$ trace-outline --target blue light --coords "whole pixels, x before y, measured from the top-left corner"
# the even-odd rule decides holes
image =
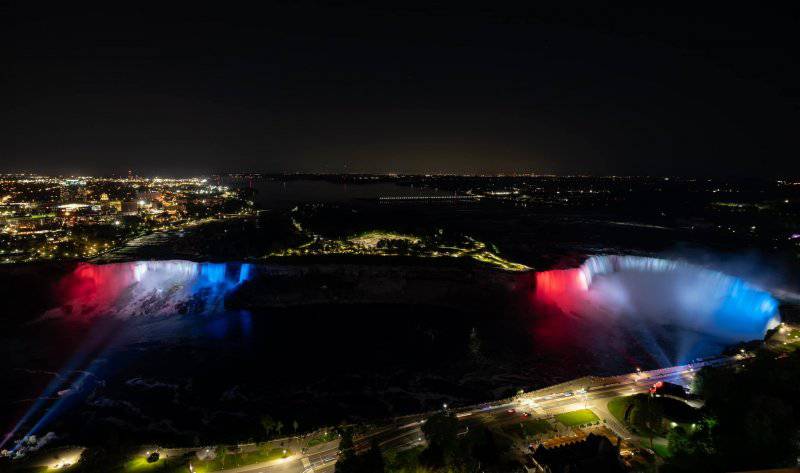
[[[769,293],[750,284],[739,278],[715,270],[681,261],[629,255],[597,255],[589,258],[579,269],[589,283],[585,295],[578,291],[567,292],[559,297],[591,316],[612,314],[626,317],[628,326],[647,326],[639,323],[654,324],[667,330],[667,336],[677,342],[676,362],[682,362],[696,357],[719,353],[722,348],[736,343],[762,339],[768,330],[776,327],[780,320],[777,301]],[[661,358],[661,350],[644,329],[639,338],[650,347],[655,357]],[[547,280],[537,274],[537,292],[540,291],[540,280]]]
[[[719,308],[714,312],[713,322],[720,327],[721,331],[726,332],[732,336],[741,336],[741,337],[758,335],[759,339],[770,328],[770,324],[777,316],[777,302],[771,295],[764,291],[755,288],[740,279],[731,277],[731,281],[727,292]]]
[[[225,283],[225,278],[227,266],[225,263],[200,263],[200,277],[197,283],[202,286],[208,286],[216,284],[221,284]]]
[[[243,263],[240,269],[239,284],[243,283],[245,281],[249,280],[251,272],[251,265],[248,263]]]
[[[90,307],[99,307],[92,311],[87,311],[92,317],[111,316],[110,321],[143,314],[162,313],[169,316],[182,304],[199,300],[199,304],[193,305],[197,312],[208,313],[221,313],[224,309],[224,298],[239,285],[253,276],[253,266],[248,263],[199,263],[187,261],[146,261],[139,262],[98,265],[85,264],[68,277],[73,282],[90,278],[92,291],[67,294],[63,306]],[[81,368],[92,353],[113,334],[113,323],[95,325],[83,345],[71,358],[7,435],[0,439],[0,447],[4,446],[34,419],[47,406],[47,401],[66,385],[72,373]],[[27,432],[26,437],[37,432],[77,398],[74,394],[57,398]],[[216,336],[221,337],[229,330],[232,314],[227,314],[219,319],[212,320],[207,329]],[[252,329],[250,314],[244,312],[239,317],[242,333],[249,334]],[[90,374],[83,374],[70,386],[75,391]],[[153,304],[153,292],[164,295],[164,299]],[[53,312],[62,316],[72,312]],[[119,298],[119,294],[126,294],[126,298]]]

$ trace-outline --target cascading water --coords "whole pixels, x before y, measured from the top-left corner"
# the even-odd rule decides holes
[[[680,261],[634,256],[603,255],[590,257],[579,268],[538,272],[536,276],[535,298],[537,302],[559,309],[563,314],[585,319],[598,324],[616,324],[627,327],[675,327],[692,336],[677,340],[678,355],[673,360],[663,355],[663,350],[657,350],[661,364],[683,361],[691,353],[696,354],[688,338],[696,340],[698,335],[713,337],[718,343],[729,344],[763,338],[767,330],[776,327],[780,321],[777,301],[767,292],[747,283],[740,278]],[[651,336],[649,329],[644,329],[645,338]]]
[[[252,266],[247,263],[199,263],[187,261],[148,261],[100,265],[82,263],[61,281],[56,288],[61,305],[46,312],[42,318],[67,318],[71,320],[93,321],[92,326],[81,345],[30,408],[7,434],[0,439],[0,448],[5,447],[15,435],[20,435],[20,440],[12,444],[11,452],[16,455],[25,443],[70,406],[89,395],[91,388],[83,389],[97,377],[97,372],[104,363],[98,363],[125,331],[122,324],[129,325],[123,319],[135,316],[170,315],[181,313],[223,312],[225,296],[253,275]],[[248,330],[249,314],[241,314],[243,330]],[[27,431],[21,429],[32,424]],[[44,410],[50,400],[54,401]]]
[[[107,314],[125,317],[140,315],[156,315],[221,310],[224,305],[224,297],[233,289],[251,277],[252,271],[249,263],[199,263],[187,261],[146,261],[100,265],[82,263],[59,284],[58,290],[62,303],[59,307],[47,312],[44,317],[68,316],[86,318]]]

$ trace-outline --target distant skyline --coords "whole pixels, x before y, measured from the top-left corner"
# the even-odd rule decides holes
[[[328,172],[255,172],[243,171],[173,174],[157,173],[145,174],[133,172],[129,175],[121,172],[95,173],[49,173],[21,170],[19,171],[0,171],[0,176],[39,176],[45,178],[56,178],[65,179],[76,178],[125,179],[129,177],[135,179],[193,179],[208,178],[216,176],[241,176],[248,175],[300,177],[309,176],[325,177],[346,176],[415,177],[429,176],[434,177],[495,178],[507,177],[512,178],[574,178],[597,179],[673,179],[685,181],[701,180],[739,182],[753,180],[763,182],[767,181],[786,182],[792,184],[800,182],[800,177],[794,176],[777,177],[771,176],[733,176],[693,175],[693,176],[658,174],[606,174],[584,173],[545,173],[523,172],[472,173],[442,172],[418,173],[376,172],[346,172],[342,173]]]
[[[800,25],[796,14],[773,7],[620,8],[566,9],[551,7],[468,7],[463,4],[334,5],[317,1],[264,3],[257,7],[164,3],[77,5],[60,3],[47,9],[24,2],[12,3],[1,21],[11,46],[0,113],[0,172],[28,171],[49,174],[127,174],[175,176],[233,172],[398,173],[508,173],[773,177],[800,175],[796,130],[800,124],[800,59],[795,33]]]

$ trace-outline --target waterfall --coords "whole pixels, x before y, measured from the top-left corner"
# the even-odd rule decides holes
[[[587,317],[630,317],[661,325],[673,325],[733,342],[763,338],[767,330],[776,327],[780,320],[777,301],[768,292],[756,287],[737,277],[681,261],[626,255],[601,255],[589,257],[579,268],[538,272],[536,276],[535,298],[541,302],[556,306],[566,313]]]
[[[190,312],[210,312],[224,309],[224,299],[227,294],[252,276],[252,266],[247,263],[202,263],[173,260],[169,261],[144,261],[98,265],[82,263],[58,284],[57,293],[61,302],[60,306],[47,312],[46,317],[66,316],[70,317],[89,318],[102,315],[111,315],[127,317],[145,315],[163,315]]]

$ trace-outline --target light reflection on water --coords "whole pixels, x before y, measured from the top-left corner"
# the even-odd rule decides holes
[[[265,411],[285,411],[290,405],[296,417],[337,422],[348,412],[371,417],[424,410],[446,399],[476,402],[508,389],[530,388],[587,374],[609,374],[630,370],[637,366],[653,368],[719,352],[727,341],[726,332],[702,331],[678,323],[649,323],[666,313],[650,309],[654,294],[669,294],[662,283],[684,288],[672,273],[646,277],[639,273],[594,271],[591,286],[581,269],[537,273],[533,315],[506,318],[430,308],[323,306],[251,312],[224,309],[224,298],[244,282],[258,276],[258,268],[245,263],[198,263],[182,261],[159,261],[80,266],[59,285],[64,304],[50,313],[46,324],[79,324],[86,333],[76,338],[78,345],[59,359],[68,359],[41,397],[49,400],[31,404],[21,424],[32,433],[45,431],[61,417],[89,410],[99,417],[117,397],[153,418],[171,418],[178,410],[207,411],[225,398],[248,399],[228,408],[245,410],[251,417]],[[726,284],[721,302],[706,319],[714,324],[755,311],[768,319],[772,314],[771,299],[736,281],[718,280]],[[170,396],[180,396],[180,405],[161,401],[154,404],[141,390],[143,385],[172,385]],[[480,353],[472,352],[471,333],[478,328]],[[649,310],[648,317],[629,318],[624,310]],[[595,304],[588,324],[582,314],[589,303]],[[761,318],[745,319],[745,330]],[[604,293],[603,305],[597,306],[597,292]],[[32,338],[32,345],[50,343]],[[78,370],[92,375],[73,376]]]

